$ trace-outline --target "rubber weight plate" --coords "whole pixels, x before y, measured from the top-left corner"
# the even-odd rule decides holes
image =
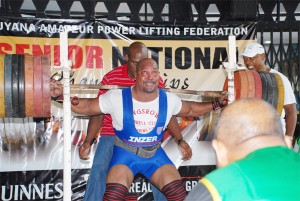
[[[50,85],[50,75],[51,77],[50,61],[49,56],[42,56],[42,70],[43,88],[42,92],[43,94],[43,117],[50,117],[51,115],[51,102]]]
[[[247,76],[245,70],[242,70],[238,71],[238,72],[240,76],[241,84],[241,94],[240,98],[247,98],[248,96],[248,81]]]
[[[13,54],[12,57],[12,84],[11,82],[12,90],[12,94],[13,112],[13,117],[18,118],[19,116],[19,72],[18,68],[19,62],[19,57],[17,54]]]
[[[263,72],[259,71],[259,74],[261,78],[262,84],[262,99],[266,101],[268,101],[268,88],[267,79],[265,73],[266,72]]]
[[[42,89],[42,83],[43,85],[42,78],[42,71],[41,56],[35,56],[34,59],[34,117],[42,117],[42,96],[43,96]]]
[[[4,82],[5,100],[5,111],[6,117],[13,117],[12,97],[12,85],[11,87],[12,81],[12,55],[5,55],[4,64],[4,73],[5,77]]]
[[[269,76],[271,80],[270,87],[271,89],[272,87],[272,99],[271,101],[274,108],[277,109],[278,101],[278,88],[276,79],[274,73],[268,73],[267,75]]]
[[[284,103],[284,86],[281,78],[279,74],[275,73],[274,74],[275,78],[277,82],[278,90],[278,98],[277,111],[280,116],[281,114],[283,109]]]
[[[241,80],[240,76],[238,72],[235,72],[234,75],[234,81],[235,95],[235,99],[239,99],[241,95]]]
[[[255,81],[253,75],[250,70],[245,70],[246,76],[247,76],[248,84],[248,93],[247,97],[252,98],[256,97],[255,96]]]
[[[255,81],[255,98],[262,99],[262,83],[261,78],[259,74],[256,70],[250,70],[250,71],[253,75],[253,77]]]
[[[33,88],[33,74],[34,76],[33,67],[33,59],[34,57],[29,55],[25,55],[24,63],[25,75],[25,115],[28,117],[33,117],[34,115],[34,106],[33,99],[34,101]]]
[[[268,88],[267,98],[267,102],[269,102],[272,106],[273,104],[273,92],[272,81],[269,73],[267,72],[265,72],[265,77],[267,82]]]
[[[18,106],[19,116],[17,117],[24,118],[25,118],[25,83],[24,78],[25,80],[24,71],[24,55],[19,54],[18,57],[18,72],[19,76],[18,78],[19,88],[18,86],[19,92]]]

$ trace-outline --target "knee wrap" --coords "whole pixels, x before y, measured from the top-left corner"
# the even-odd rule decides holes
[[[136,195],[128,195],[130,194],[127,195],[125,200],[128,201],[137,201],[138,199]]]
[[[111,200],[120,201],[124,201],[126,196],[128,192],[128,191],[127,187],[121,184],[117,183],[107,183],[106,186],[106,190],[104,194],[103,200],[106,201],[113,201]]]
[[[169,183],[162,188],[162,191],[165,195],[168,201],[180,201],[184,200],[185,196],[186,196],[186,192],[184,188],[181,180],[176,180]]]

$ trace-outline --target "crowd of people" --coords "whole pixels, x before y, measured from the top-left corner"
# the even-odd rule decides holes
[[[280,119],[275,109],[265,101],[256,99],[241,99],[227,106],[227,91],[222,92],[222,96],[212,102],[197,102],[181,100],[177,95],[161,90],[164,86],[159,73],[158,64],[152,59],[148,57],[147,47],[141,42],[134,42],[130,46],[125,58],[126,64],[115,68],[103,77],[101,84],[124,86],[124,89],[106,90],[100,90],[97,98],[80,98],[78,105],[72,105],[72,112],[91,116],[85,141],[79,150],[80,159],[87,160],[96,135],[100,132],[100,138],[93,162],[85,193],[84,200],[128,200],[128,191],[135,175],[141,173],[150,181],[154,196],[154,200],[286,200],[300,200],[300,194],[297,188],[300,183],[300,174],[297,170],[300,166],[300,156],[287,147],[291,147],[297,119],[295,101],[295,97],[288,79],[281,73],[265,66],[266,55],[264,49],[260,44],[252,43],[247,46],[241,55],[247,68],[253,70],[277,73],[281,76],[284,84],[284,111]],[[222,109],[221,115],[215,128],[216,139],[211,142],[216,153],[218,168],[204,177],[187,196],[179,172],[160,145],[164,131],[167,127],[178,144],[184,160],[189,160],[193,154],[191,148],[182,137],[176,117],[197,117],[213,110]],[[51,97],[60,97],[63,92],[62,84],[51,79]],[[284,171],[284,166],[288,166],[290,171]],[[143,113],[135,111],[149,111]],[[151,125],[147,122],[156,122]]]

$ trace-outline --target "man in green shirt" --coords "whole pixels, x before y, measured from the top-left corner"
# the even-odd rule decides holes
[[[231,201],[251,201],[255,200],[286,201],[300,201],[300,156],[292,150],[288,148],[283,136],[280,119],[275,109],[268,103],[262,100],[254,99],[240,99],[225,108],[221,115],[215,128],[216,138],[212,142],[217,158],[217,164],[218,168],[204,177],[199,182],[188,195],[186,200],[191,201],[201,200],[202,201],[216,200]]]

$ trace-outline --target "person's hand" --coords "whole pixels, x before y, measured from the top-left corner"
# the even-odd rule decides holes
[[[63,86],[60,82],[55,80],[56,79],[51,79],[50,84],[50,89],[51,97],[55,98],[61,96],[63,93]]]
[[[220,97],[213,100],[212,103],[212,109],[215,110],[221,109],[227,105],[228,103],[228,92],[225,90],[221,92],[220,95],[221,95]]]
[[[192,156],[192,150],[188,143],[184,140],[181,140],[179,144],[179,147],[183,155],[182,160],[189,160]]]
[[[79,156],[81,160],[88,160],[90,159],[89,155],[91,150],[91,146],[89,142],[84,142],[79,148]]]
[[[225,90],[221,92],[221,97],[218,99],[221,105],[221,109],[222,108],[228,104],[228,92],[229,91]]]

